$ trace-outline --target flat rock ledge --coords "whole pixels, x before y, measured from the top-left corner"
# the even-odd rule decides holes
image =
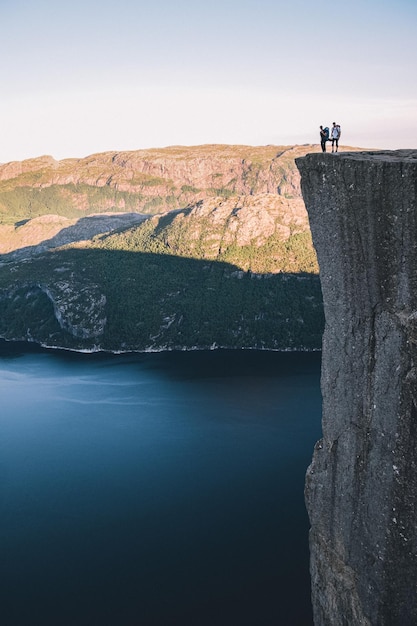
[[[323,404],[323,439],[317,443],[306,479],[306,501],[311,523],[310,541],[313,612],[316,626],[414,626],[417,622],[417,150],[312,154],[296,160],[301,176],[301,186],[319,262],[326,322],[323,344],[322,384]]]

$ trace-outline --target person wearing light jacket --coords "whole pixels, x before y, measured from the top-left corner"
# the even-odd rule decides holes
[[[334,122],[333,123],[333,127],[332,127],[330,136],[332,143],[332,153],[338,151],[338,144],[341,134],[341,130],[340,125],[339,125]]]

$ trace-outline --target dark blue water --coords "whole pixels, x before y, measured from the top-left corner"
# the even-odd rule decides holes
[[[194,352],[110,357],[52,352],[24,352],[4,344],[0,348],[0,538],[0,623],[5,626],[127,625],[150,626],[306,626],[311,624],[308,566],[308,522],[303,499],[304,476],[315,440],[320,437],[321,397],[319,387],[320,355],[256,352]]]

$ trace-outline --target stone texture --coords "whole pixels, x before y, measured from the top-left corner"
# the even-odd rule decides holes
[[[417,151],[402,151],[325,154],[311,154],[296,161],[301,174],[301,186],[319,262],[326,321],[323,343],[322,387],[323,401],[323,438],[316,446],[306,480],[306,501],[311,523],[310,535],[312,591],[315,625],[334,625],[411,626],[417,624],[417,244]]]

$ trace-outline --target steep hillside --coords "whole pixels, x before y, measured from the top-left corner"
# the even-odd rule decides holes
[[[110,250],[120,250],[172,255],[189,258],[215,260],[234,264],[241,270],[257,273],[296,273],[305,272],[318,274],[318,266],[312,243],[307,216],[303,202],[299,199],[287,200],[277,195],[261,194],[255,196],[238,196],[224,200],[217,198],[204,200],[189,208],[151,217],[143,221],[139,225],[93,239],[92,246]]]

